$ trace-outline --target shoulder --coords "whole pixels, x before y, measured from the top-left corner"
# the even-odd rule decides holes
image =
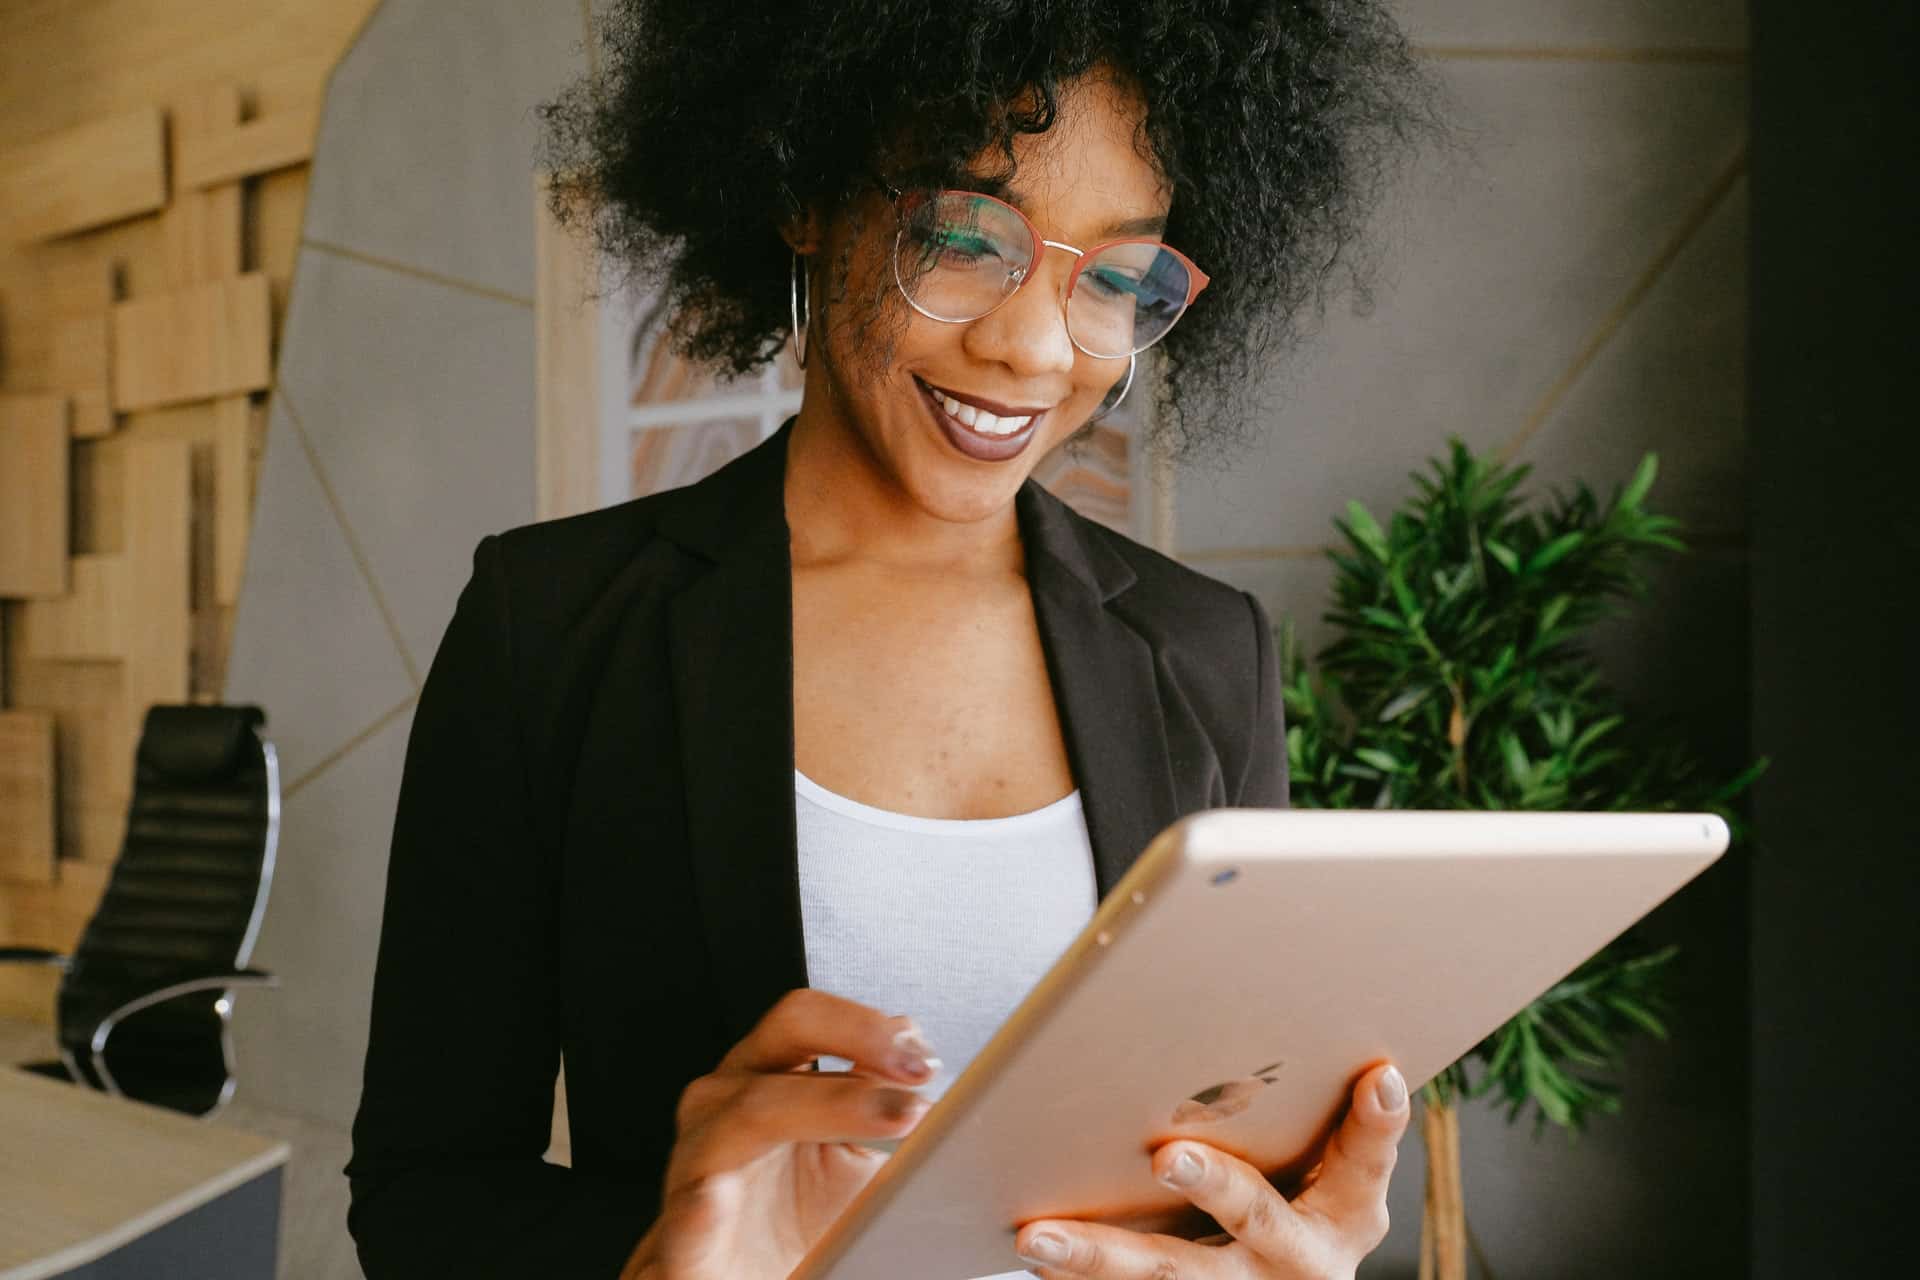
[[[1133,578],[1109,603],[1167,659],[1236,662],[1252,653],[1255,642],[1271,638],[1256,635],[1256,627],[1266,625],[1265,613],[1251,594],[1184,564],[1117,531],[1075,513],[1069,513],[1084,538],[1106,558],[1124,564]]]
[[[1163,702],[1177,702],[1198,724],[1216,752],[1226,803],[1284,808],[1288,792],[1284,713],[1276,638],[1269,616],[1255,596],[1184,565],[1113,530],[1075,516],[1081,537],[1095,557],[1110,566],[1110,580],[1117,587],[1105,605],[1152,649]]]
[[[486,538],[476,552],[476,573],[487,569],[490,556],[517,614],[568,614],[570,605],[598,597],[658,535],[659,494],[580,514],[535,522],[503,530]]]

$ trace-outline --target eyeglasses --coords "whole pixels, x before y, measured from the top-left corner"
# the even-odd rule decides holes
[[[1116,359],[1137,355],[1163,338],[1209,282],[1207,275],[1180,251],[1151,238],[1123,238],[1084,249],[1042,237],[1022,211],[990,195],[957,190],[902,192],[875,178],[894,203],[900,222],[893,253],[896,282],[909,303],[921,314],[938,321],[961,324],[991,314],[1029,281],[1046,247],[1062,249],[1078,258],[1067,283],[1063,305],[1069,337],[1078,349],[1095,358]]]

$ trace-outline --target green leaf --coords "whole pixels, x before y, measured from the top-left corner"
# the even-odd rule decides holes
[[[1585,531],[1576,529],[1557,537],[1535,552],[1527,562],[1526,571],[1530,574],[1539,573],[1551,567],[1585,542],[1587,535]]]
[[[1656,1037],[1663,1040],[1668,1039],[1668,1032],[1663,1022],[1643,1005],[1624,995],[1610,992],[1605,998],[1606,1004]]]
[[[1399,719],[1426,701],[1434,691],[1433,685],[1425,685],[1411,688],[1399,694],[1379,712],[1378,719],[1382,722],[1391,722]]]
[[[1650,451],[1644,456],[1627,488],[1620,497],[1616,506],[1630,509],[1638,507],[1650,489],[1658,473],[1658,455]]]
[[[1390,773],[1398,771],[1402,766],[1400,761],[1390,753],[1374,748],[1362,747],[1354,751],[1355,757],[1381,771]]]
[[[1364,506],[1356,500],[1349,500],[1346,510],[1348,525],[1356,543],[1366,550],[1383,563],[1389,559],[1389,550],[1386,538],[1380,526]]]
[[[1516,786],[1525,787],[1531,778],[1532,766],[1518,737],[1511,733],[1501,734],[1500,744],[1510,779]]]
[[[1512,549],[1491,538],[1483,540],[1485,548],[1509,573],[1517,576],[1521,571],[1519,557]]]

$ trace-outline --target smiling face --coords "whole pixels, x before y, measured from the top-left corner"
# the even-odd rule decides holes
[[[863,463],[864,478],[889,505],[901,502],[942,521],[967,524],[1006,514],[1014,495],[1041,458],[1083,426],[1128,373],[1128,359],[1091,356],[1071,341],[1062,305],[1077,256],[1056,248],[1046,249],[1021,287],[989,314],[963,322],[946,322],[913,310],[893,283],[894,207],[881,192],[871,191],[830,221],[808,265],[816,311],[799,432],[817,441],[827,436]],[[1137,96],[1105,77],[1089,75],[1062,87],[1055,126],[1043,135],[1017,135],[1013,144],[1014,176],[1006,186],[977,185],[1019,209],[1043,238],[1085,248],[1125,236],[1156,235],[1168,212],[1172,193],[1135,145],[1144,108]],[[822,283],[842,263],[847,275],[836,287]],[[997,155],[982,162],[982,174],[999,168]]]

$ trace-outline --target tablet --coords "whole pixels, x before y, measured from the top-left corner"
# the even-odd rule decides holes
[[[1019,1224],[1043,1217],[1092,1218],[1138,1226],[1166,1222],[1190,1204],[1151,1177],[1149,1152],[1172,1137],[1193,1137],[1247,1159],[1284,1186],[1309,1168],[1343,1113],[1354,1081],[1372,1064],[1390,1058],[1417,1089],[1714,861],[1728,846],[1728,827],[1714,814],[1216,810],[1188,816],[1162,833],[1106,897],[1087,926],[793,1273],[796,1280],[962,1280],[1021,1268],[1012,1244]]]

